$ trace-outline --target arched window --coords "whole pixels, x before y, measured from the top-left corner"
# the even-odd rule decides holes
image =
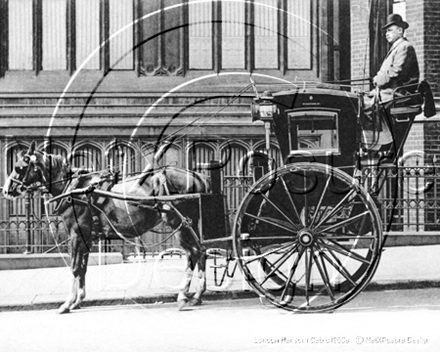
[[[204,142],[197,141],[193,141],[188,151],[188,169],[196,171],[206,173],[206,167],[209,163],[211,161],[215,159],[215,151],[211,146]]]
[[[66,46],[67,44],[67,4],[66,0],[46,0],[42,2],[42,66],[43,70],[66,70],[67,54]]]
[[[221,39],[222,37],[221,50],[222,55],[221,58],[221,64],[223,69],[245,69],[245,20],[246,16],[245,9],[245,3],[241,2],[222,2],[222,21],[221,19],[222,26]]]
[[[50,143],[46,145],[43,145],[44,151],[48,154],[57,156],[61,156],[66,159],[68,154],[66,149],[62,146],[52,143]],[[47,216],[53,216],[54,214],[54,210],[56,209],[57,205],[56,203],[51,203],[45,204],[43,200],[41,200],[40,204],[35,204],[35,207],[37,207],[41,208],[41,214]],[[48,186],[48,189],[50,189],[50,186]]]
[[[64,147],[53,143],[49,143],[48,145],[44,146],[43,145],[44,151],[48,154],[59,155],[66,159],[67,155],[67,151]]]
[[[25,152],[29,149],[26,145],[19,144],[12,147],[7,150],[7,174],[9,175],[12,171],[15,164],[17,160],[17,154],[21,151]],[[12,201],[8,203],[9,207],[8,211],[10,216],[24,216],[26,213],[26,202],[24,198],[17,198]]]
[[[259,0],[258,3],[266,6],[256,5],[254,11],[255,22],[254,35],[255,69],[276,69],[279,67],[278,54],[279,50],[278,29],[278,11],[276,11],[278,0]]]
[[[119,173],[124,176],[128,176],[133,175],[136,171],[136,155],[135,150],[131,147],[120,143],[116,143],[107,151],[106,156],[106,166],[112,170]]]
[[[206,2],[191,4],[188,10],[189,22],[189,26],[188,30],[189,34],[189,38],[188,42],[189,48],[188,52],[190,69],[212,69],[213,65],[213,49],[212,30],[213,32],[212,23],[212,11],[213,5],[211,1]]]
[[[17,154],[21,151],[27,151],[29,147],[22,145],[19,144],[12,147],[7,150],[7,174],[9,175],[12,171],[15,164],[17,160]]]
[[[159,149],[158,145],[150,143],[143,146],[142,151],[142,155],[145,160],[145,168],[147,165],[162,166],[171,166],[182,167],[183,163],[181,153],[181,149],[177,146],[172,144],[162,145]]]
[[[278,146],[271,144],[270,150],[269,153],[270,158],[274,161],[275,164],[273,166],[274,168],[279,167],[283,165],[283,162],[281,152]],[[262,144],[257,146],[256,151],[263,152],[261,153],[266,153],[265,146],[266,145]]]
[[[77,148],[72,155],[71,164],[75,167],[80,168],[84,168],[91,171],[96,171],[102,169],[102,153],[100,149],[93,145],[89,144],[85,144]]]
[[[133,22],[133,0],[109,0],[109,35],[111,36],[117,32],[119,33],[110,40],[110,66],[112,69],[131,70],[133,69],[133,35],[134,31],[132,27],[128,29],[121,31],[120,30],[129,24]]]
[[[84,69],[99,69],[100,62],[99,61],[99,52],[97,53],[86,62],[84,62],[94,50],[96,50],[100,44],[100,40],[99,36],[100,32],[99,18],[100,10],[100,0],[75,0],[75,24],[76,38],[77,38],[75,50],[76,56],[76,67],[78,68],[84,64]]]
[[[33,66],[33,14],[33,0],[22,0],[20,1],[14,0],[8,2],[8,15],[9,19],[8,38],[9,47],[8,53],[9,59],[8,64],[9,70],[32,70]]]
[[[180,149],[176,146],[172,145],[169,145],[164,148],[162,157],[158,160],[158,162],[160,166],[175,166],[179,167],[182,165],[181,154],[181,153]]]
[[[247,190],[248,186],[247,177],[247,167],[242,165],[241,164],[248,152],[246,148],[238,144],[228,144],[221,149],[221,159],[224,164],[223,170],[224,190],[228,203],[228,208],[231,212],[237,209]]]
[[[226,70],[235,69],[285,69],[295,70],[300,69],[311,70],[313,53],[312,40],[312,24],[314,20],[312,14],[314,5],[310,1],[296,0],[283,1],[275,0],[260,0],[253,2],[206,2],[191,5],[188,9],[189,27],[188,41],[189,45],[189,69],[210,69],[214,68]],[[214,40],[215,36],[220,37],[219,41]]]

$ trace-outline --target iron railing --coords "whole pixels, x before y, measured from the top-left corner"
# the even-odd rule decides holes
[[[363,168],[358,178],[369,190],[371,194],[375,198],[383,219],[384,230],[398,234],[409,234],[434,233],[440,231],[440,171],[432,166],[404,166],[382,165],[378,168],[370,167]],[[40,194],[28,195],[25,199],[7,200],[0,193],[0,254],[15,253],[44,253],[54,251],[69,252],[69,237],[65,230],[64,223],[60,217],[52,214],[44,214],[43,198]],[[141,249],[143,243],[146,252],[155,254],[176,245],[174,237],[162,242],[168,233],[164,228],[163,233],[156,231],[143,236],[138,240],[128,244],[121,240],[111,239],[104,240],[104,247],[106,251],[121,251],[127,254],[133,251],[134,243]],[[223,176],[223,190],[228,200],[229,217],[232,220],[240,201],[254,181],[252,177],[246,176]]]

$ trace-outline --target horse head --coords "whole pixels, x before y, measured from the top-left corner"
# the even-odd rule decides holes
[[[22,196],[32,185],[46,183],[45,160],[45,154],[35,149],[35,140],[26,152],[22,150],[17,153],[17,160],[14,165],[13,170],[7,178],[3,188],[2,192],[5,197],[10,199],[16,197]]]

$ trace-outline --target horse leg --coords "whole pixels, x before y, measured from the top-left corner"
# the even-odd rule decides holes
[[[202,298],[201,298],[203,294],[206,290],[206,254],[205,252],[200,250],[197,254],[198,260],[197,259],[198,273],[198,283],[197,287],[196,292],[192,298],[190,300],[189,304],[192,306],[201,305],[202,303]]]
[[[87,243],[75,233],[72,236],[72,244],[71,267],[71,271],[73,275],[71,290],[67,299],[60,307],[58,310],[59,314],[69,313],[71,309],[78,308],[80,303],[85,297],[85,276],[89,250],[91,243]]]
[[[77,295],[76,299],[74,303],[71,307],[70,309],[72,310],[77,309],[81,308],[80,307],[81,302],[85,299],[86,295],[85,284],[85,277],[86,275],[89,252],[86,252],[83,256],[83,263],[81,263],[81,267],[78,271],[78,280]]]
[[[187,266],[185,271],[185,275],[182,282],[181,286],[181,290],[179,291],[177,300],[178,304],[178,309],[181,310],[186,306],[189,304],[188,297],[188,295],[194,270],[195,262],[193,261],[192,254],[189,252],[186,253],[187,262]]]
[[[78,288],[78,281],[74,276],[72,280],[71,290],[67,299],[59,308],[58,311],[59,314],[69,313],[70,311],[70,307],[76,299]]]

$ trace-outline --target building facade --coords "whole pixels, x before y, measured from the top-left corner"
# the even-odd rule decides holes
[[[0,151],[0,185],[4,182],[19,149],[26,148],[33,139],[47,152],[72,156],[72,166],[93,169],[116,168],[125,175],[142,171],[151,162],[158,145],[167,144],[166,152],[159,162],[163,165],[174,165],[205,172],[209,160],[222,160],[225,165],[222,171],[230,209],[236,208],[246,187],[238,187],[241,177],[253,178],[253,170],[240,166],[250,151],[264,150],[264,126],[251,121],[249,105],[254,95],[249,78],[251,74],[258,87],[288,87],[290,82],[341,82],[371,76],[386,51],[386,42],[375,30],[395,8],[403,11],[411,26],[407,37],[416,44],[423,78],[429,79],[438,97],[439,48],[438,29],[435,25],[440,16],[438,5],[428,0],[387,1],[368,0],[108,0],[0,0]],[[37,242],[43,252],[54,244],[45,234],[43,217],[50,212],[40,200],[9,202],[1,200],[0,248],[10,252],[27,240],[29,225],[21,225],[23,220],[34,221],[41,234]],[[282,163],[277,143],[274,139],[271,153],[277,164]],[[413,133],[423,132],[426,125],[419,123]],[[63,225],[53,218],[61,232]]]

